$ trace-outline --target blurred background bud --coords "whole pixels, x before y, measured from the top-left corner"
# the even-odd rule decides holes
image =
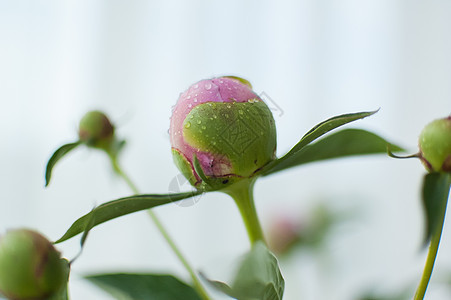
[[[61,258],[60,254],[46,238],[37,232],[27,229],[19,229],[9,231],[0,238],[0,292],[9,299],[19,300],[32,299],[42,300],[47,299],[62,289],[67,278],[67,261]]]

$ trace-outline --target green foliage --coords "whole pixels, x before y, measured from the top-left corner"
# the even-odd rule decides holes
[[[241,300],[278,300],[282,299],[284,288],[284,280],[280,271],[277,259],[267,248],[263,242],[256,242],[253,246],[250,252],[248,252],[240,266],[237,274],[231,286],[219,281],[215,281],[209,280],[210,283],[219,290],[232,297]]]
[[[72,150],[74,149],[81,144],[81,141],[77,141],[77,142],[66,144],[57,149],[53,154],[49,160],[46,167],[45,180],[45,186],[49,185],[52,173],[52,171],[56,163],[68,153]]]
[[[198,195],[202,192],[194,191],[192,192],[166,194],[160,194],[138,195],[122,198],[105,203],[97,207],[87,214],[76,220],[63,236],[54,243],[60,243],[76,235],[92,228],[107,221],[132,213],[177,201]]]
[[[110,294],[116,299],[121,300],[201,300],[201,299],[194,289],[190,286],[176,278],[170,275],[148,274],[134,274],[119,273],[115,274],[105,274],[86,276],[85,278],[94,284]]]
[[[291,151],[282,158],[276,161],[271,168],[265,169],[262,173],[263,177],[289,168],[312,162],[344,157],[382,153],[386,153],[388,147],[393,151],[400,151],[404,149],[389,143],[384,139],[373,133],[359,129],[346,129],[327,136],[312,144],[306,146],[296,151]]]
[[[321,136],[334,129],[341,126],[356,120],[364,118],[372,115],[378,111],[373,111],[371,112],[363,112],[347,114],[336,116],[322,122],[313,127],[310,131],[306,133],[296,145],[284,156],[280,158],[273,161],[261,169],[261,174],[267,174],[271,172],[271,169],[275,168],[286,160],[296,155],[300,150],[313,141]]]

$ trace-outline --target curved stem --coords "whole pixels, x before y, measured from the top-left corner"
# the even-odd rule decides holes
[[[156,214],[150,209],[147,209],[148,214],[160,232],[172,250],[188,272],[189,273],[194,285],[194,287],[199,294],[203,300],[211,300],[195,272],[187,260],[181,252],[161,222]],[[111,162],[114,170],[126,183],[129,187],[135,194],[139,194],[139,191],[136,186],[118,164],[117,160],[114,156],[110,156]]]
[[[415,294],[414,300],[423,300],[431,277],[437,254],[442,234],[445,216],[445,210],[440,219],[440,223],[436,231],[432,235],[426,262],[420,282]]]
[[[255,207],[253,196],[253,190],[255,179],[244,179],[223,190],[233,198],[235,202],[239,209],[249,237],[252,246],[256,241],[261,241],[266,244],[264,237],[257,214]]]

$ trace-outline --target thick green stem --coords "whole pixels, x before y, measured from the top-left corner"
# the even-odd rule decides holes
[[[258,241],[262,241],[266,244],[264,237],[257,214],[255,207],[253,196],[253,190],[255,179],[244,179],[229,187],[224,191],[231,196],[234,200],[239,209],[249,237],[251,244],[252,245]]]
[[[202,298],[204,300],[211,300],[206,291],[195,272],[187,260],[181,252],[161,222],[156,214],[150,209],[147,209],[148,214],[160,232],[168,244],[179,260],[183,265],[190,275],[196,290]],[[112,164],[114,170],[127,184],[130,188],[135,194],[140,194],[135,184],[131,180],[123,171],[119,165],[115,156],[110,156]]]
[[[445,209],[440,217],[440,223],[438,227],[437,225],[437,230],[432,234],[426,262],[421,279],[415,294],[414,300],[423,300],[431,277],[435,262],[442,234],[445,216]]]

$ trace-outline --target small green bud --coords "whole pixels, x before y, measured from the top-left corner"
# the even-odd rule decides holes
[[[451,172],[451,116],[446,118],[435,120],[427,125],[425,127],[421,133],[419,138],[420,158],[426,168],[430,172]]]
[[[89,111],[81,120],[79,126],[79,136],[80,140],[88,146],[105,150],[109,149],[114,140],[114,127],[111,123],[107,116],[103,113],[99,111]]]
[[[61,258],[60,254],[46,238],[40,234],[34,231],[26,229],[10,230],[0,238],[0,292],[9,299],[20,300],[31,299],[42,300],[47,299],[62,288],[67,278],[67,261]]]
[[[176,165],[194,187],[206,189],[222,189],[240,180],[253,177],[260,169],[275,158],[276,142],[276,133],[275,124],[271,111],[259,96],[253,91],[248,81],[237,77],[222,77],[197,82],[181,95],[175,107],[171,118],[170,135],[173,155]],[[200,168],[196,168],[194,157],[197,158]]]

